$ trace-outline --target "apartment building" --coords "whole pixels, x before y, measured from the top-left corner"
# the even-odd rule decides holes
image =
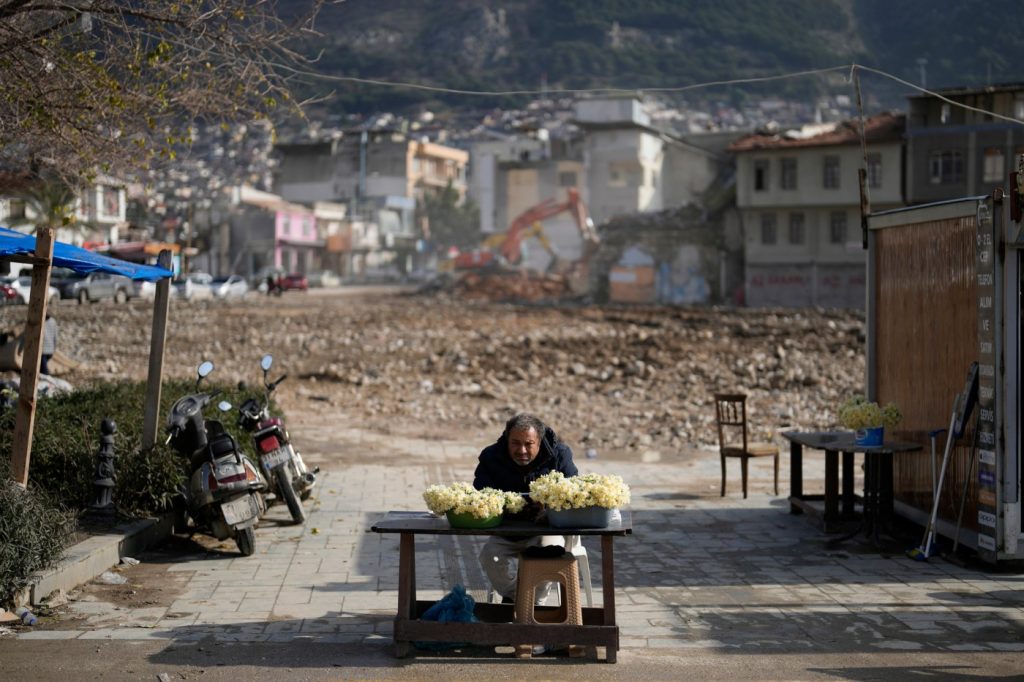
[[[1024,150],[1024,84],[1010,84],[981,88],[940,90],[935,93],[943,98],[925,94],[910,97],[906,128],[907,159],[906,184],[907,202],[911,204],[927,203],[968,196],[988,195],[997,187],[1005,187],[1009,173],[1016,169]]]
[[[595,222],[601,224],[616,216],[658,211],[668,208],[700,203],[702,195],[718,175],[722,162],[721,156],[652,126],[649,114],[638,96],[580,99],[576,104],[575,121],[584,131],[583,163],[585,171],[585,198]]]
[[[866,166],[868,191],[873,212],[903,206],[901,190],[905,117],[901,114],[885,113],[865,120],[863,147],[858,121],[811,125],[795,130],[755,133],[741,138],[728,147],[736,158],[736,203],[744,232],[745,302],[752,306],[815,306],[861,308],[865,305],[865,253],[862,242],[858,169]]]

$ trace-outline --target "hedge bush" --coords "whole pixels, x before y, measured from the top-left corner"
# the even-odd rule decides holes
[[[187,461],[164,444],[166,416],[175,400],[194,391],[194,381],[165,381],[161,396],[158,444],[144,451],[141,447],[145,387],[143,382],[123,381],[90,385],[64,395],[38,399],[27,491],[10,481],[10,461],[16,409],[5,409],[0,417],[0,601],[6,601],[38,571],[47,569],[58,561],[76,528],[75,519],[92,501],[101,422],[108,417],[116,422],[114,467],[117,474],[114,501],[121,517],[138,518],[169,510],[177,490],[188,474]],[[203,411],[206,419],[220,419],[245,452],[252,456],[251,437],[236,425],[237,407],[254,392],[211,383],[202,386],[207,391],[218,388],[224,392],[214,401],[227,400],[236,408],[223,415],[213,403]]]
[[[96,460],[102,419],[109,418],[116,422],[114,467],[117,475],[114,500],[121,515],[139,517],[168,510],[180,483],[187,474],[187,462],[164,444],[166,416],[175,400],[194,391],[194,381],[165,381],[162,391],[157,445],[145,452],[141,448],[145,383],[127,381],[93,384],[64,395],[41,398],[38,402],[29,472],[31,484],[48,493],[66,508],[84,509],[92,502]],[[252,456],[251,437],[236,425],[237,409],[222,415],[212,403],[203,413],[209,419],[220,419],[246,452]],[[13,409],[0,414],[0,452],[10,453],[15,414]],[[203,390],[221,389],[223,393],[214,401],[226,400],[237,406],[253,392],[239,392],[235,387],[204,382]]]
[[[55,564],[60,558],[75,528],[74,514],[61,508],[44,493],[31,486],[26,490],[10,480],[9,467],[6,461],[0,468],[0,534],[0,602],[6,603],[14,597],[15,593],[27,585],[30,576]]]

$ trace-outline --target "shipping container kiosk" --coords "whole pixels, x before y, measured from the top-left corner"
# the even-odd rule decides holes
[[[893,457],[892,479],[895,513],[924,526],[932,509],[932,463],[930,431],[948,428],[958,392],[963,392],[971,363],[978,361],[978,402],[966,429],[952,451],[942,490],[936,532],[976,551],[989,564],[1024,559],[1024,540],[1021,536],[1021,333],[1024,238],[1020,213],[1020,190],[1013,173],[1009,198],[999,189],[991,196],[972,197],[881,212],[867,216],[867,394],[879,403],[897,402],[905,416],[892,437],[921,443],[922,451]],[[946,436],[937,436],[936,468],[940,468]]]

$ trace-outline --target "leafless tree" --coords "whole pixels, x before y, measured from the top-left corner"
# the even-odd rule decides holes
[[[0,0],[0,165],[55,170],[72,183],[100,170],[139,168],[174,155],[179,145],[187,145],[189,125],[195,120],[252,120],[285,107],[301,108],[291,95],[295,75],[305,59],[296,51],[297,39],[313,29],[313,20],[323,0],[305,0],[300,16],[279,16],[276,2],[268,0]],[[287,3],[289,11],[301,2]]]

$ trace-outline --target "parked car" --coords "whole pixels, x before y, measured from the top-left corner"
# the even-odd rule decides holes
[[[151,300],[155,298],[156,290],[156,282],[140,280],[132,281],[134,296],[142,299]]]
[[[71,299],[76,298],[72,289],[74,284],[83,280],[87,275],[83,273],[76,272],[72,270],[64,268],[54,268],[51,272],[51,277],[50,284],[59,290],[61,299]]]
[[[232,275],[227,277],[218,277],[213,279],[210,285],[211,291],[215,298],[237,298],[244,297],[250,288],[244,278],[238,275]]]
[[[0,283],[0,305],[12,305],[16,304],[18,295],[16,291],[9,285]]]
[[[68,285],[67,290],[68,298],[75,298],[82,304],[107,299],[120,303],[127,302],[134,294],[134,289],[131,279],[127,277],[104,272],[91,272],[83,278]]]
[[[213,280],[212,276],[207,273],[196,272],[198,273],[190,273],[175,281],[173,288],[177,296],[189,300],[205,298],[211,298],[213,295],[210,286]]]
[[[23,275],[18,277],[7,277],[0,279],[0,283],[4,284],[14,290],[15,294],[14,303],[19,304],[26,304],[30,299],[32,277],[28,275]],[[48,305],[60,299],[60,293],[58,289],[51,285],[48,289]]]
[[[329,287],[335,287],[340,286],[341,282],[340,277],[335,272],[328,270],[322,270],[308,274],[308,284],[310,288]]]
[[[295,290],[306,291],[310,287],[306,275],[299,273],[290,273],[284,277],[281,283],[282,288],[284,291]]]

